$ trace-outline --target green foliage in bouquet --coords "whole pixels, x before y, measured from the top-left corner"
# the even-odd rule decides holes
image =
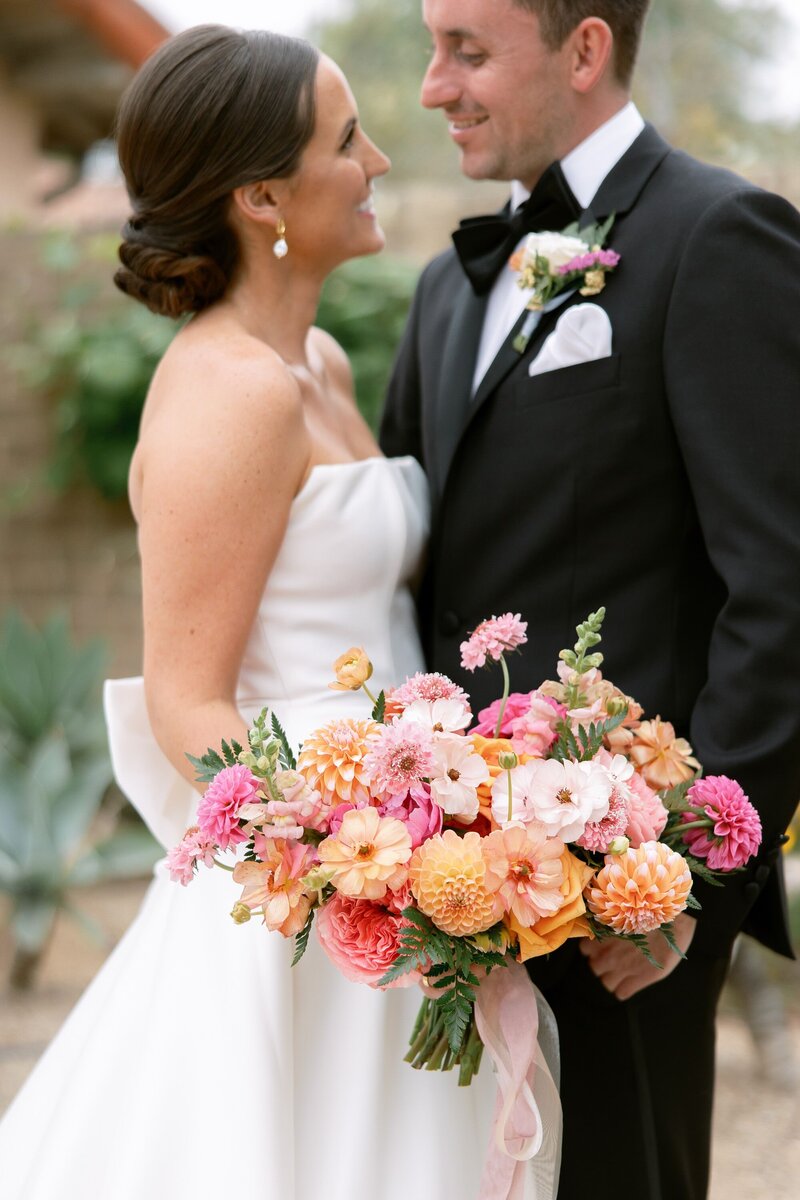
[[[39,631],[28,625],[16,611],[7,613],[0,635],[0,889],[10,902],[10,926],[16,949],[11,974],[13,987],[31,988],[39,961],[58,914],[65,911],[94,936],[103,935],[72,901],[71,890],[110,879],[133,878],[148,871],[158,856],[159,847],[143,827],[119,828],[122,799],[114,803],[107,795],[112,776],[97,693],[105,653],[98,641],[79,648],[73,645],[64,618],[53,618]]]

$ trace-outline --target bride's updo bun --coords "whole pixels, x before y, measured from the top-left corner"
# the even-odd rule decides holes
[[[118,153],[134,212],[123,229],[115,282],[120,289],[158,313],[174,317],[202,310],[223,295],[239,260],[239,245],[226,217],[230,195],[235,188],[264,179],[289,177],[296,170],[314,127],[314,86],[319,53],[306,41],[259,31],[239,32],[217,24],[196,27],[170,39],[145,63],[123,96],[117,117]]]

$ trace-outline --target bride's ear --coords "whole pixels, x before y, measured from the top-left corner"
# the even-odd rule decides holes
[[[232,196],[232,203],[238,215],[248,221],[276,228],[280,217],[280,207],[275,189],[271,183],[266,181],[258,181],[234,189]]]

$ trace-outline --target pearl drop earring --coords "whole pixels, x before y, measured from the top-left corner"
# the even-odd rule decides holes
[[[288,244],[285,238],[286,226],[283,218],[279,218],[276,230],[278,238],[273,246],[273,252],[276,258],[281,259],[287,255],[288,251]]]

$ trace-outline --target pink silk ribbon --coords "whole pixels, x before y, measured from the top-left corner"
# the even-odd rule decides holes
[[[555,1020],[549,1006],[532,983],[524,967],[512,960],[508,966],[492,970],[482,981],[477,991],[475,1014],[477,1029],[492,1061],[498,1083],[492,1135],[481,1181],[479,1200],[554,1200],[557,1188],[561,1137],[561,1105],[557,1086],[540,1043],[540,1007],[547,1037],[555,1039]]]

